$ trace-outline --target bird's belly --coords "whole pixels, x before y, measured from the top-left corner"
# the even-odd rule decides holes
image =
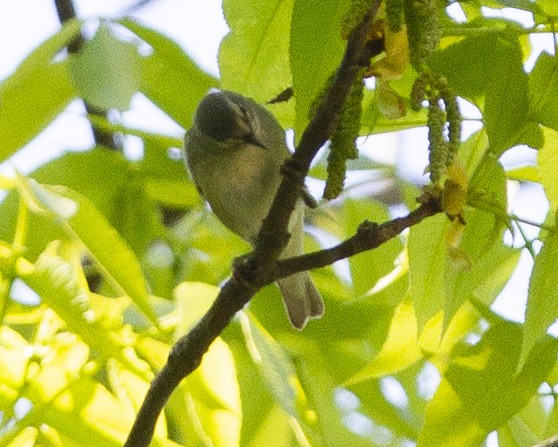
[[[266,160],[265,149],[256,147],[248,149],[244,149],[238,156],[229,158],[226,163],[212,163],[219,184],[209,185],[199,185],[216,215],[227,227],[248,241],[253,241],[259,230],[262,222],[268,212],[281,178],[279,170],[281,165],[274,160]],[[213,191],[212,198],[203,190]]]

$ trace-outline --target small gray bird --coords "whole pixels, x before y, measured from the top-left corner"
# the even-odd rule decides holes
[[[249,98],[227,91],[209,93],[200,103],[194,117],[193,125],[185,137],[185,159],[191,175],[199,190],[219,219],[231,230],[249,242],[254,244],[263,220],[268,212],[281,180],[280,167],[289,155],[283,129],[270,112]],[[307,271],[281,279],[278,283],[290,321],[295,328],[302,329],[309,319],[322,316],[324,308],[322,299]],[[304,206],[301,199],[292,214],[289,229],[291,237],[281,257],[285,258],[303,254],[303,222]]]

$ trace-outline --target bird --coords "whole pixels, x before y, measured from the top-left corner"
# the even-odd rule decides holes
[[[219,220],[230,230],[254,246],[263,220],[267,215],[281,180],[281,167],[290,154],[286,143],[285,132],[273,115],[266,108],[247,97],[230,91],[222,90],[208,93],[201,101],[194,114],[192,125],[186,133],[184,143],[184,157],[187,168],[200,193],[204,197]],[[308,272],[299,272],[277,281],[290,322],[297,329],[303,329],[308,320],[321,317],[324,312],[323,300]],[[303,254],[303,236],[304,202],[310,203],[308,192],[304,191],[297,203],[289,222],[290,240],[279,258],[287,258]]]

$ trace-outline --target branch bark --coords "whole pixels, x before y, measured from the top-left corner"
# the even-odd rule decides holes
[[[378,224],[366,221],[360,225],[355,235],[334,247],[279,261],[277,267],[276,278],[281,278],[299,272],[327,266],[335,262],[378,247],[401,233],[405,229],[417,224],[426,218],[434,215],[442,211],[440,198],[433,195],[428,195],[423,197],[421,205],[404,217],[400,217],[384,223]]]
[[[91,128],[96,146],[101,145],[109,149],[118,150],[119,146],[116,136],[114,134],[105,132],[96,128],[95,126],[91,124]],[[60,23],[62,24],[72,19],[77,17],[74,5],[72,0],[55,0],[54,2]],[[76,39],[69,43],[67,47],[69,54],[78,54],[85,42],[83,35],[79,34]],[[87,114],[107,118],[107,111],[101,110],[84,100],[84,104]]]
[[[550,438],[540,442],[533,446],[534,447],[558,447],[558,434],[556,435],[555,435]]]
[[[356,235],[335,247],[290,259],[276,261],[289,240],[288,224],[312,161],[318,151],[329,138],[348,91],[361,67],[368,64],[369,54],[366,45],[366,36],[381,1],[375,0],[372,8],[350,35],[342,62],[336,73],[334,82],[323,98],[315,115],[303,133],[294,154],[283,166],[283,178],[272,205],[259,233],[254,251],[235,264],[232,277],[226,282],[210,309],[190,332],[176,342],[171,351],[167,362],[152,383],[124,447],[147,447],[151,441],[157,419],[166,402],[180,381],[196,369],[210,345],[231,321],[234,316],[255,294],[262,287],[290,274],[328,265],[336,261],[378,246],[397,235],[406,228],[419,222],[425,218],[441,211],[439,199],[432,197],[426,198],[421,205],[407,216],[379,225],[366,222],[361,225]]]

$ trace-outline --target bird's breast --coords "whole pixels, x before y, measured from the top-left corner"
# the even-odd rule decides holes
[[[205,156],[194,164],[199,172],[205,172],[209,169],[213,171],[213,176],[199,176],[193,172],[202,193],[219,219],[233,231],[249,241],[255,237],[268,211],[281,179],[280,168],[284,158],[275,153],[270,153],[270,150],[251,145],[245,145],[240,148],[228,148],[225,153],[216,152],[209,156]],[[197,163],[206,164],[202,166]]]

